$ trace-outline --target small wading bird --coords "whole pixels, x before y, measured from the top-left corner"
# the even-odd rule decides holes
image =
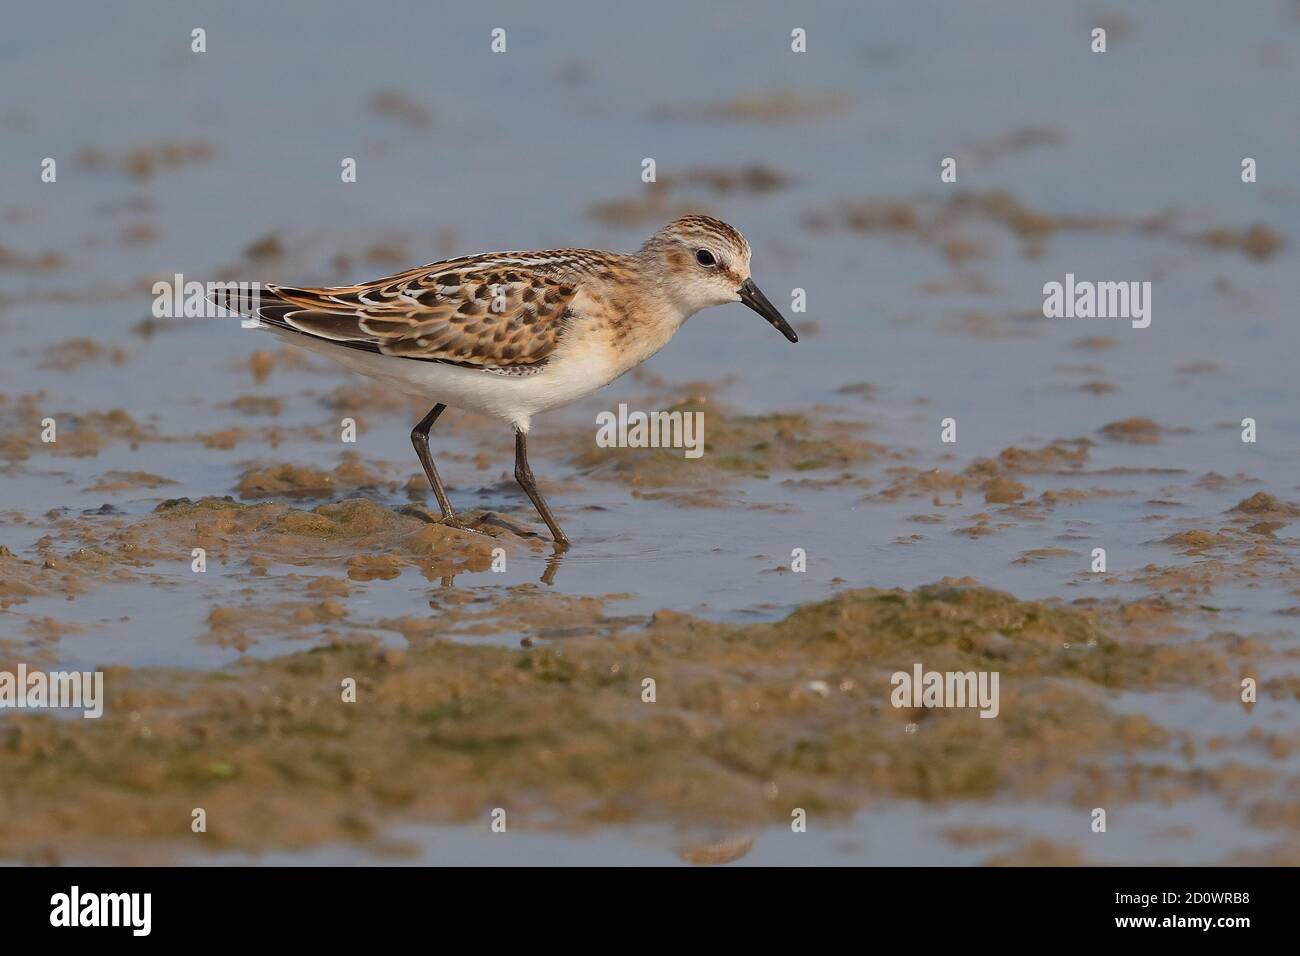
[[[263,285],[252,302],[224,292],[213,296],[218,305],[255,318],[291,343],[325,354],[353,369],[436,404],[411,432],[413,445],[437,499],[444,522],[460,528],[429,451],[429,430],[448,406],[502,418],[514,427],[516,443],[515,477],[550,530],[558,551],[568,548],[568,540],[539,491],[527,459],[527,437],[533,416],[587,396],[648,359],[663,347],[691,315],[705,308],[740,301],[759,314],[794,344],[798,335],[750,278],[750,246],[737,230],[716,218],[693,214],[668,223],[632,254],[580,249],[490,253],[433,263],[362,284],[329,288]]]

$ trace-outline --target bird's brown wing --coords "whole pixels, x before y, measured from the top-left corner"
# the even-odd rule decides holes
[[[326,288],[309,288],[269,285],[262,292],[256,315],[268,321],[308,335],[403,358],[449,362],[481,368],[514,369],[542,364],[552,355],[568,323],[567,311],[577,292],[577,281],[564,267],[563,252],[551,253],[501,253],[440,262],[360,285]]]

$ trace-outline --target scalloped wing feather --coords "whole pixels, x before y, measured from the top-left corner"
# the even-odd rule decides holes
[[[266,288],[275,299],[263,298],[258,316],[312,336],[370,348],[395,357],[449,362],[486,368],[507,368],[536,365],[550,358],[565,331],[583,267],[590,267],[590,252],[568,250],[542,253],[505,253],[449,260],[351,287],[311,288],[271,285]]]

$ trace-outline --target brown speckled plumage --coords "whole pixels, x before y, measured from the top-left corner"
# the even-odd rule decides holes
[[[663,281],[645,266],[660,262],[670,270],[686,272],[695,267],[690,248],[699,242],[727,248],[738,266],[743,261],[746,276],[750,246],[734,228],[710,216],[694,215],[679,218],[649,239],[638,253],[628,255],[587,249],[487,253],[429,264],[357,285],[319,288],[266,285],[255,314],[267,323],[347,346],[399,358],[441,362],[499,372],[525,374],[538,369],[552,357],[568,331],[581,322],[598,336],[604,330],[614,348],[624,347],[655,323],[653,309],[645,309],[646,297],[653,297]],[[723,266],[723,271],[741,281],[740,269]]]
[[[403,358],[442,361],[473,367],[504,369],[534,366],[549,359],[573,318],[570,309],[581,283],[591,278],[595,269],[612,270],[617,255],[591,250],[564,249],[535,252],[494,253],[439,262],[366,283],[346,287],[310,288],[270,285],[257,314],[266,321],[284,325],[302,333]]]

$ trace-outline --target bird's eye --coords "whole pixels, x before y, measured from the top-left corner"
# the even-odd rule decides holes
[[[717,261],[711,252],[706,249],[699,249],[696,254],[697,263],[705,267],[712,267],[717,265]]]

